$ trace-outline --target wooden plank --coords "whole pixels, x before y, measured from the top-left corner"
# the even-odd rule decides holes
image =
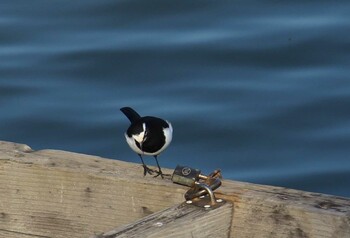
[[[223,186],[218,193],[217,196],[228,200],[234,203],[234,211],[232,222],[232,237],[254,237],[265,238],[276,237],[280,238],[299,237],[309,237],[350,238],[350,199],[341,197],[277,187],[260,185],[230,181],[226,180]]]
[[[0,229],[15,234],[14,237],[19,237],[27,235],[34,237],[88,237],[95,233],[100,233],[118,226],[127,224],[148,215],[180,203],[184,201],[183,195],[186,189],[171,182],[167,179],[155,178],[147,176],[143,178],[143,168],[138,164],[129,163],[105,159],[99,157],[54,150],[32,151],[28,146],[0,141]],[[164,169],[165,174],[172,172]],[[0,237],[9,237],[5,235]]]
[[[229,237],[233,208],[231,203],[224,204],[220,207],[211,209],[207,209],[183,203],[148,216],[126,226],[121,227],[99,235],[94,236],[91,238],[127,238],[142,237],[153,238],[166,237],[170,238],[175,237],[191,238],[193,237],[200,238],[213,237],[220,238]]]
[[[142,173],[143,169],[139,164],[129,163],[92,156],[62,151],[52,150],[33,151],[26,145],[0,141],[0,237],[59,237],[88,237],[94,234],[99,234],[117,227],[132,223],[155,212],[171,207],[184,201],[183,195],[188,188],[174,184],[169,179],[154,178],[149,176],[143,177]],[[223,185],[216,192],[217,196],[233,203],[234,211],[232,216],[230,236],[235,237],[330,237],[350,238],[350,199],[277,187],[252,184],[227,180],[223,180]],[[172,170],[163,169],[167,173],[172,173]]]
[[[0,232],[0,237],[5,238],[51,238],[47,236],[39,236],[34,234],[24,233],[19,232],[15,231],[5,230],[1,229]]]

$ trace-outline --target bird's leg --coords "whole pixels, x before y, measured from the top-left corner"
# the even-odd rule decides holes
[[[161,166],[160,168],[157,158],[157,155],[154,156],[154,157],[156,161],[159,171],[153,171],[157,173],[158,174],[153,177],[158,177],[159,175],[163,178],[161,179],[164,179],[164,175],[161,170]]]
[[[152,174],[157,171],[155,171],[146,166],[146,164],[145,164],[141,155],[140,153],[139,156],[141,158],[143,169],[144,167],[144,177],[147,173],[151,175],[152,175]]]

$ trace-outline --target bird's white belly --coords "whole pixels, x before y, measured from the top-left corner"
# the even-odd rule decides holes
[[[142,152],[138,146],[137,146],[133,137],[128,137],[128,136],[125,132],[125,137],[128,144],[130,148],[138,154],[146,154],[143,151]]]

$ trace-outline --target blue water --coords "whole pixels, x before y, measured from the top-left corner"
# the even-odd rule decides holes
[[[159,158],[162,167],[174,168],[177,164],[188,165],[208,173],[217,168],[222,168],[224,178],[346,196],[350,197],[350,1],[180,1],[154,0],[100,1],[34,0],[12,1],[4,0],[0,4],[0,139],[28,144],[34,149],[61,149],[139,163],[139,158],[127,146],[123,134],[129,123],[119,110],[122,106],[133,106],[140,114],[158,116],[173,122],[174,136],[172,144]],[[155,165],[153,158],[148,158],[145,163]]]

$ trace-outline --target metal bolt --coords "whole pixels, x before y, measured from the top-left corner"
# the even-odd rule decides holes
[[[154,226],[160,227],[164,225],[163,224],[162,222],[157,222],[153,224],[155,225]]]

